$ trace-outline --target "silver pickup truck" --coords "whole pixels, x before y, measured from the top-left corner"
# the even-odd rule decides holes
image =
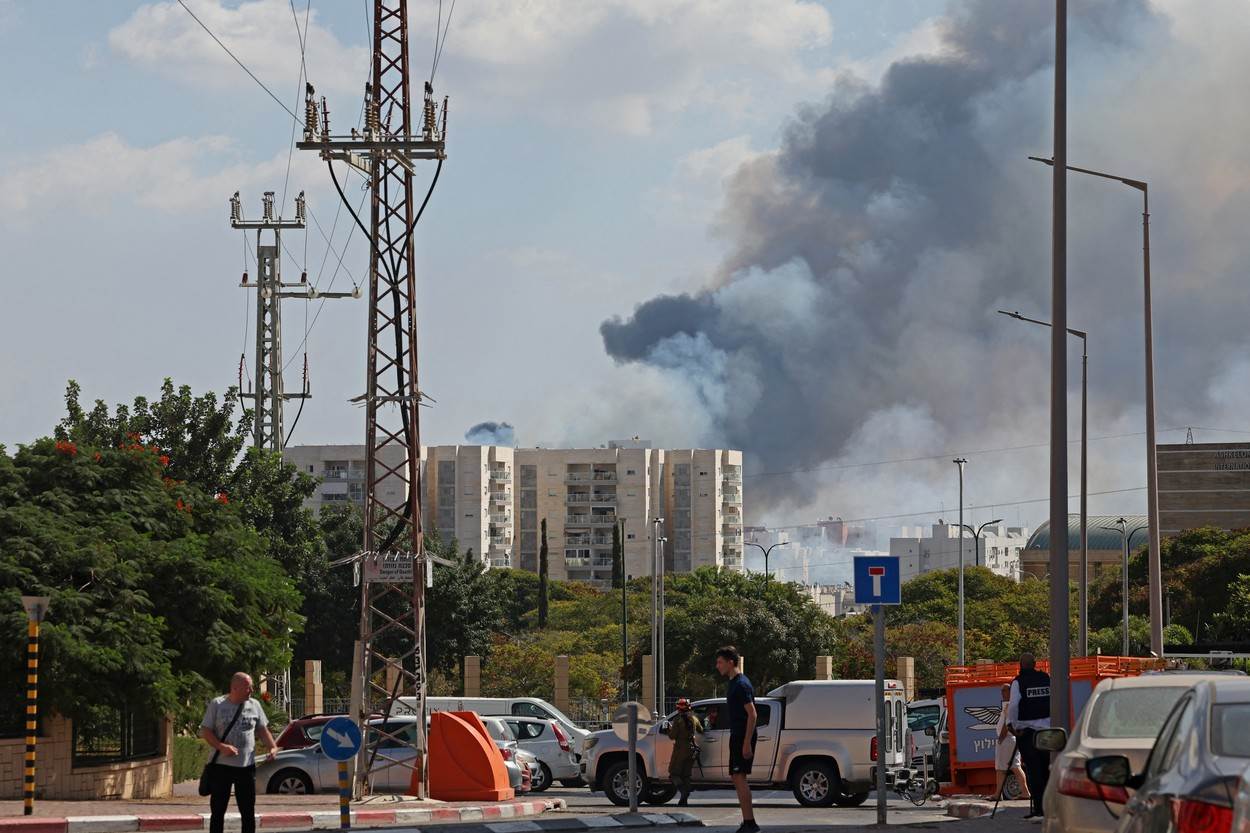
[[[886,681],[887,726],[885,755],[878,755],[875,733],[875,688],[872,680],[794,681],[756,698],[758,743],[750,782],[755,789],[791,789],[800,805],[818,807],[836,806],[852,807],[864,804],[872,787],[879,758],[889,770],[908,765],[904,686],[894,680]],[[700,760],[692,772],[695,789],[725,789],[731,781],[728,771],[729,729],[724,697],[697,701],[691,707],[707,729],[699,738]],[[610,801],[619,806],[628,804],[628,743],[609,730],[594,733],[585,743],[581,764],[583,777],[593,790],[603,790]],[[671,715],[649,728],[637,744],[637,768],[642,781],[641,796],[646,803],[664,804],[676,793],[667,776],[673,743],[661,730]]]

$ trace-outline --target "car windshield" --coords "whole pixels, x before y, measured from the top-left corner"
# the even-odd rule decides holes
[[[1113,739],[1136,738],[1155,738],[1172,708],[1186,690],[1179,686],[1113,688],[1099,696],[1095,702],[1089,719],[1087,735],[1094,738]]]
[[[1212,712],[1212,747],[1215,755],[1243,758],[1250,758],[1250,732],[1246,728],[1250,723],[1250,703],[1234,703],[1214,706]]]
[[[940,717],[940,707],[936,705],[910,708],[907,714],[908,727],[913,732],[921,732],[926,728],[933,727],[938,724]]]

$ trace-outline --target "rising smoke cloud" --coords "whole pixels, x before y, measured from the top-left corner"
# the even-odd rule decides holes
[[[466,442],[476,445],[492,445],[515,446],[515,431],[513,426],[507,422],[486,421],[473,425],[465,434]]]
[[[1047,318],[1049,310],[1049,174],[1024,158],[1050,148],[1053,4],[967,0],[953,3],[940,25],[940,51],[894,62],[876,84],[843,76],[825,103],[803,108],[785,128],[779,149],[747,163],[731,178],[717,226],[731,243],[729,254],[705,290],[654,298],[600,326],[605,348],[616,361],[664,369],[672,383],[694,392],[715,426],[709,441],[746,449],[749,470],[783,471],[839,461],[1046,439],[1047,337],[994,314],[995,308],[1020,309]],[[1142,178],[1167,169],[1181,133],[1194,128],[1174,122],[1177,88],[1152,66],[1164,56],[1197,73],[1205,51],[1174,37],[1173,25],[1142,0],[1101,0],[1077,4],[1072,13],[1073,96],[1070,158],[1075,164],[1123,166]],[[1139,196],[1071,178],[1070,322],[1091,329],[1093,433],[1141,428]],[[1169,228],[1157,242],[1165,265],[1155,292],[1162,423],[1211,412],[1213,387],[1228,385],[1229,357],[1244,347],[1244,306],[1237,312],[1212,308],[1214,296],[1246,299],[1241,273],[1228,250],[1245,251],[1244,235],[1229,234],[1219,256],[1196,264],[1185,234],[1211,210],[1173,183],[1155,181],[1154,199],[1171,199]],[[934,480],[953,483],[948,466],[863,473],[876,492],[875,508],[935,503]],[[827,506],[819,479],[796,475],[755,478],[752,495],[765,508]],[[984,502],[1044,494],[1045,470],[983,473],[979,495]],[[1135,445],[1096,460],[1092,489],[1144,478],[1140,449]],[[1237,157],[1237,198],[1243,205],[1247,158]],[[867,505],[843,489],[837,506]],[[1197,284],[1209,302],[1198,304],[1186,294]],[[1187,188],[1201,192],[1201,170]]]

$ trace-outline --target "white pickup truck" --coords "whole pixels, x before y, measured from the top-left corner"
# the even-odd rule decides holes
[[[886,682],[887,725],[885,754],[879,755],[876,747],[875,688],[873,680],[791,681],[756,699],[758,744],[750,782],[755,789],[790,788],[798,802],[807,807],[858,806],[865,802],[873,785],[879,759],[890,770],[909,764],[904,686],[894,679]],[[583,777],[593,790],[603,790],[610,801],[619,806],[628,805],[628,743],[609,730],[594,733],[586,742],[581,763]],[[695,789],[724,789],[729,785],[728,752],[729,729],[724,698],[697,700],[691,707],[707,729],[699,738],[700,762],[693,770]],[[642,800],[661,805],[672,798],[676,790],[668,781],[668,766],[673,743],[661,730],[663,722],[650,727],[637,744],[637,768],[642,781]]]

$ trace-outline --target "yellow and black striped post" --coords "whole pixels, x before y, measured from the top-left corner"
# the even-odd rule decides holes
[[[38,664],[40,625],[47,611],[50,601],[49,597],[22,596],[22,602],[28,616],[26,739],[23,780],[24,815],[33,815],[36,786],[36,750],[38,727]]]
[[[24,815],[32,815],[34,810],[35,788],[36,748],[38,725],[38,709],[37,700],[39,633],[40,623],[32,618],[28,623],[26,732],[25,760],[24,765]]]
[[[337,765],[338,775],[340,818],[340,827],[345,830],[351,827],[350,809],[351,789],[348,777],[348,767],[346,761],[339,761]]]

